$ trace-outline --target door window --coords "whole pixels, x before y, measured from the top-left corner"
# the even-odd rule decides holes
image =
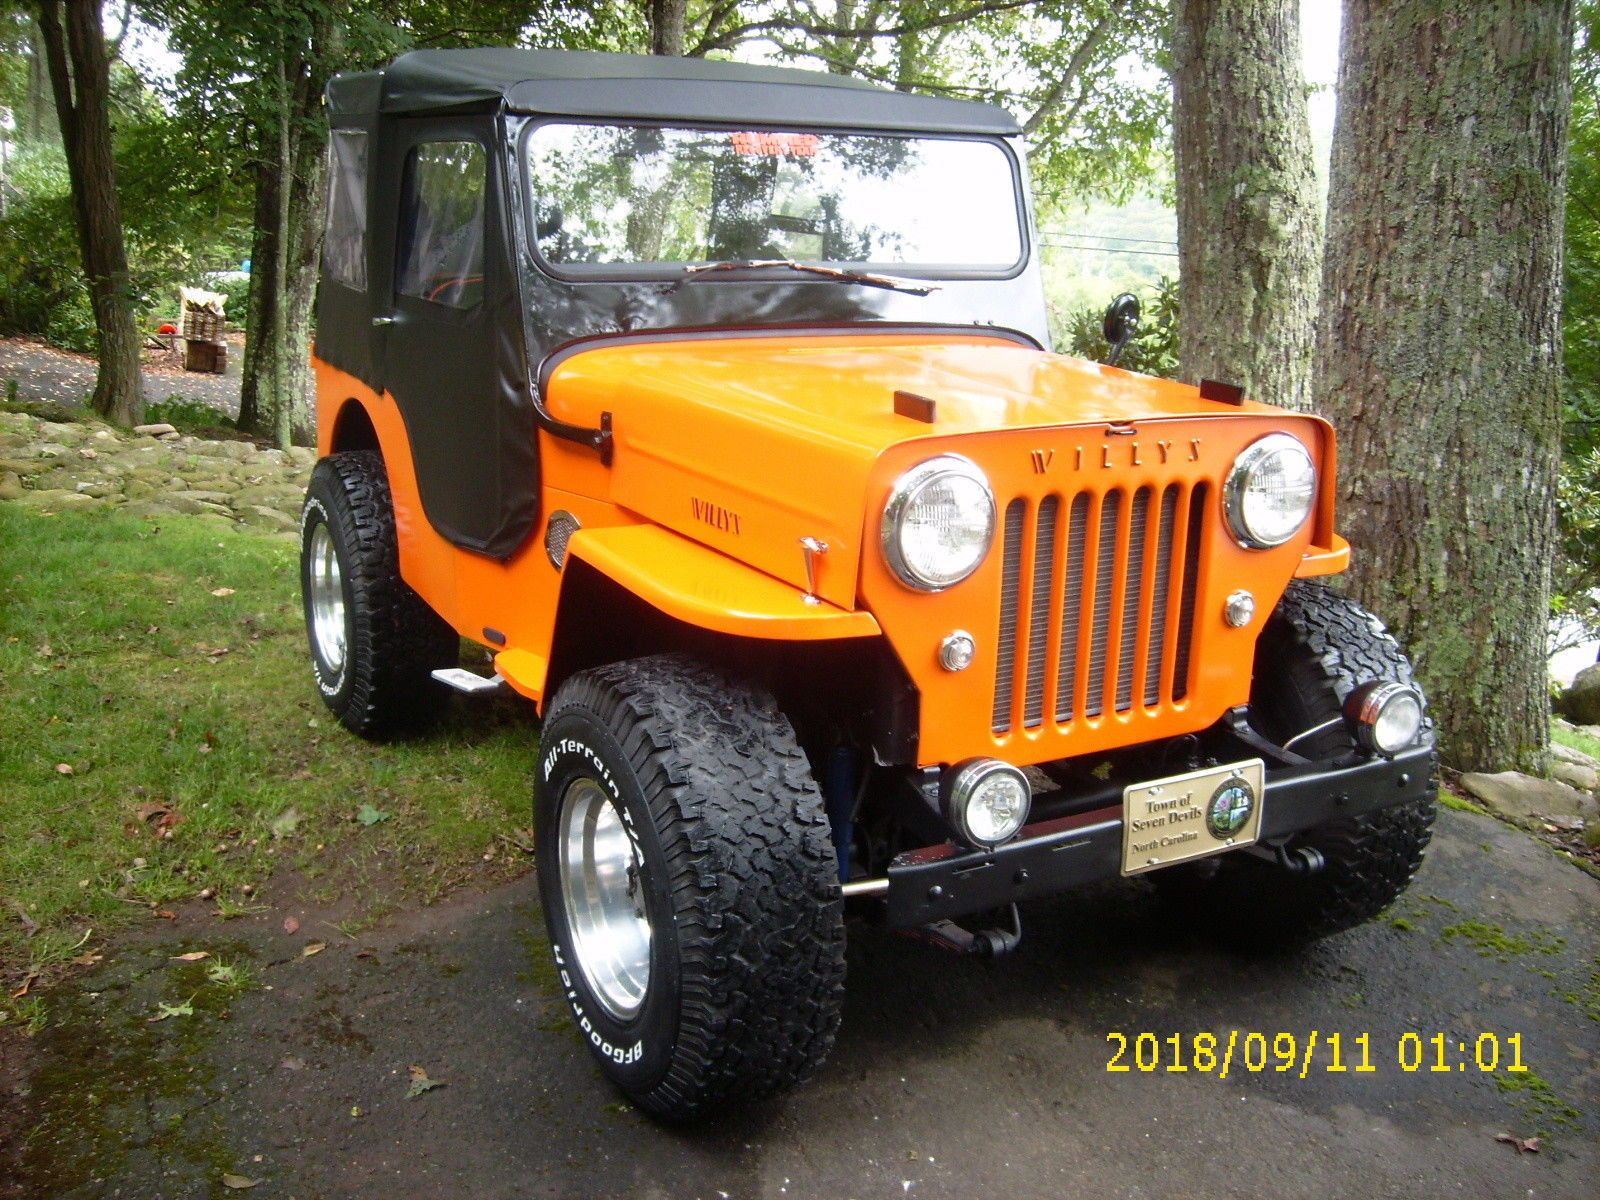
[[[470,308],[481,301],[484,291],[484,202],[486,183],[485,150],[475,141],[442,141],[419,144],[411,151],[406,166],[400,214],[400,251],[396,285],[398,293],[453,308]]]
[[[366,291],[367,160],[368,136],[365,131],[337,130],[331,134],[329,159],[327,221],[323,249],[323,269],[326,277],[360,291]]]

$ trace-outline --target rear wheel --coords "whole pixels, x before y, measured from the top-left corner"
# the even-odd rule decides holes
[[[431,677],[432,670],[459,663],[459,637],[399,576],[397,538],[388,483],[381,457],[372,451],[338,453],[321,459],[314,468],[302,514],[301,584],[312,664],[317,687],[327,705],[347,728],[362,736],[379,737],[423,723],[441,709],[449,693]]]
[[[1236,854],[1155,873],[1150,878],[1181,918],[1244,947],[1273,949],[1303,944],[1366,922],[1386,908],[1405,890],[1421,864],[1436,813],[1432,791],[1426,800],[1325,824],[1298,837],[1290,844],[1315,849],[1325,864],[1319,872],[1295,874],[1251,856]],[[1279,743],[1322,725],[1329,726],[1295,744],[1294,751],[1316,761],[1348,754],[1355,744],[1339,717],[1345,697],[1362,682],[1381,678],[1415,685],[1409,660],[1378,619],[1350,599],[1319,585],[1296,580],[1270,618],[1258,643],[1251,713]]]
[[[759,1098],[804,1080],[830,1050],[838,1026],[844,978],[844,934],[836,862],[821,797],[788,721],[767,695],[708,667],[674,655],[619,663],[574,675],[554,695],[543,726],[535,821],[538,877],[551,945],[564,993],[581,1032],[606,1075],[644,1110],[677,1120],[729,1101]]]

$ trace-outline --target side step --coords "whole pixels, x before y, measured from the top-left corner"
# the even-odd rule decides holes
[[[478,696],[485,696],[505,691],[507,687],[505,679],[497,673],[492,677],[487,678],[460,667],[435,669],[431,674],[432,678],[463,694]]]

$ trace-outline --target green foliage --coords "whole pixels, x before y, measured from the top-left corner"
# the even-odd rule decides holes
[[[1154,289],[1140,296],[1142,311],[1139,331],[1120,359],[1118,366],[1137,373],[1175,379],[1178,367],[1177,343],[1178,291],[1176,278],[1162,277]],[[1060,343],[1065,353],[1096,361],[1105,361],[1111,350],[1102,333],[1105,305],[1077,310],[1068,316]]]

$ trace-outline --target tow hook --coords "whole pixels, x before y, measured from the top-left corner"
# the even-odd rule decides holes
[[[1012,903],[1009,907],[1009,929],[995,928],[971,931],[948,919],[931,922],[907,933],[939,947],[963,954],[991,960],[1007,955],[1017,948],[1021,939],[1020,915],[1016,905]]]
[[[1325,858],[1315,847],[1304,845],[1291,848],[1284,845],[1259,844],[1245,848],[1244,852],[1271,862],[1290,874],[1314,874],[1321,871],[1325,865]]]

